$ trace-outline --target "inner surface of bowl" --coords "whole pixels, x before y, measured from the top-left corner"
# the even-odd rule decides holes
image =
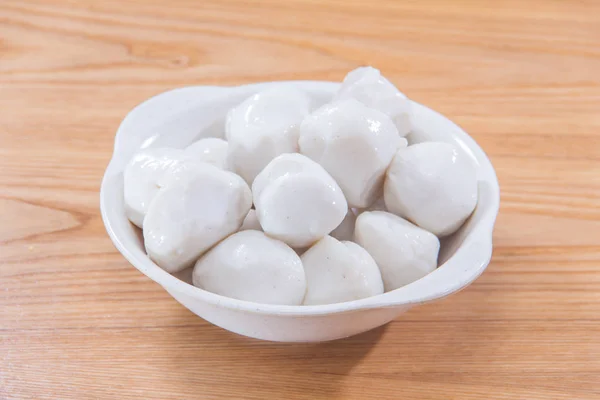
[[[146,253],[140,232],[126,219],[123,196],[123,171],[126,164],[138,149],[152,147],[165,147],[182,148],[203,137],[224,137],[225,116],[228,110],[249,96],[274,84],[282,84],[298,86],[310,95],[315,108],[329,101],[339,84],[328,82],[299,81],[266,83],[234,87],[191,87],[173,90],[154,97],[138,106],[127,115],[117,132],[113,157],[106,171],[101,187],[101,211],[106,228],[115,245],[130,263],[170,292],[178,292],[216,305],[253,312],[271,314],[316,315],[368,308],[420,303],[445,296],[465,287],[481,274],[489,262],[492,250],[492,232],[499,205],[499,189],[494,169],[485,154],[463,130],[441,115],[417,103],[412,102],[414,130],[410,139],[413,143],[423,141],[441,141],[455,144],[476,166],[479,183],[479,200],[475,212],[457,232],[442,240],[438,268],[424,278],[396,290],[368,298],[344,303],[315,306],[283,306],[259,304],[228,298],[199,289],[167,273],[150,260]]]

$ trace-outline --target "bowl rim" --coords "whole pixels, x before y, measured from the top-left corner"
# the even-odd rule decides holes
[[[102,180],[100,192],[100,208],[103,221],[108,234],[117,249],[131,264],[170,293],[175,292],[218,307],[266,315],[293,316],[319,316],[374,308],[408,306],[427,302],[447,296],[466,287],[481,275],[491,260],[492,252],[492,232],[499,209],[499,186],[495,171],[487,155],[467,133],[456,124],[434,110],[411,100],[412,107],[431,113],[445,122],[452,131],[452,136],[460,141],[461,146],[477,160],[479,182],[484,182],[490,191],[488,201],[479,222],[467,236],[454,254],[434,271],[423,278],[398,289],[368,298],[346,302],[323,305],[300,306],[264,304],[235,299],[212,293],[189,284],[177,278],[156,265],[148,256],[141,257],[129,250],[115,229],[114,219],[118,212],[107,206],[108,199],[112,192],[110,178],[121,172],[124,164],[121,160],[117,161],[123,148],[122,143],[127,130],[123,128],[129,123],[134,115],[145,112],[145,108],[177,95],[188,95],[193,91],[197,97],[203,94],[209,98],[214,95],[241,92],[254,93],[275,84],[292,84],[309,91],[313,90],[333,92],[339,87],[339,83],[324,81],[275,81],[236,86],[194,86],[175,89],[158,94],[141,103],[128,113],[120,125],[116,133],[113,153]],[[458,276],[440,272],[451,270],[461,272]]]

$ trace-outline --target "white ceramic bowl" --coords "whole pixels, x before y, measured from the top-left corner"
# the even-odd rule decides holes
[[[164,146],[182,148],[200,138],[212,136],[222,137],[225,115],[228,109],[252,94],[275,84],[297,85],[311,94],[316,106],[329,100],[340,84],[328,82],[298,81],[294,82],[262,83],[236,87],[191,87],[173,90],[148,99],[129,113],[120,126],[116,135],[113,156],[106,170],[101,186],[101,213],[108,233],[117,248],[131,264],[160,285],[179,302],[195,314],[214,324],[241,335],[267,340],[289,342],[317,342],[346,337],[369,330],[389,322],[412,306],[442,298],[466,287],[482,273],[489,263],[492,252],[492,233],[499,206],[499,188],[494,169],[483,151],[462,129],[441,115],[417,103],[413,103],[415,132],[412,141],[434,140],[454,143],[476,164],[479,182],[479,202],[474,214],[458,232],[443,241],[440,256],[440,267],[422,279],[399,289],[366,299],[337,304],[313,306],[283,306],[259,304],[228,298],[199,289],[167,273],[150,260],[145,252],[140,232],[127,220],[124,209],[123,190],[123,168],[130,158],[139,148]]]

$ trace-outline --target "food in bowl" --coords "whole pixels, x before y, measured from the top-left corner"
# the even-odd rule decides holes
[[[236,174],[218,168],[206,163],[189,163],[181,175],[174,174],[164,181],[163,185],[149,205],[147,213],[143,221],[143,235],[146,250],[151,259],[168,272],[178,272],[193,264],[202,254],[226,237],[234,233],[240,228],[252,205],[251,192],[245,181]]]
[[[440,248],[439,238],[450,235],[460,227],[474,210],[477,200],[477,179],[474,165],[449,143],[423,143],[407,146],[411,115],[410,101],[374,68],[361,68],[350,73],[331,101],[314,108],[310,97],[299,89],[283,85],[253,94],[228,112],[223,141],[208,143],[203,139],[182,150],[163,148],[143,150],[134,156],[125,169],[124,198],[130,221],[143,229],[144,244],[148,255],[158,266],[173,274],[194,265],[193,284],[199,288],[231,298],[258,303],[296,306],[332,304],[361,299],[398,289],[422,278],[437,268]]]
[[[384,202],[389,211],[412,221],[416,224],[440,237],[448,236],[456,231],[472,213],[477,203],[477,183],[476,172],[472,164],[450,144],[437,142],[426,142],[413,145],[398,152],[388,167],[384,190]]]
[[[124,202],[124,169],[135,153],[143,149],[164,147],[182,149],[203,138],[224,138],[226,113],[248,97],[276,86],[289,85],[306,92],[311,100],[311,108],[317,108],[331,101],[342,86],[339,82],[313,81],[288,81],[284,82],[261,82],[238,86],[190,86],[164,92],[142,102],[129,112],[120,125],[115,136],[114,151],[103,177],[100,193],[100,208],[106,231],[120,253],[137,269],[165,290],[178,302],[194,314],[213,324],[235,333],[265,340],[288,342],[317,342],[351,336],[385,324],[413,307],[434,302],[465,288],[477,279],[489,264],[492,253],[492,232],[499,208],[499,186],[493,166],[483,150],[468,133],[439,113],[410,99],[411,132],[405,137],[410,145],[430,141],[450,143],[476,167],[478,185],[477,205],[473,213],[457,231],[441,239],[437,268],[423,277],[398,289],[361,299],[321,305],[281,305],[250,302],[216,294],[192,285],[192,267],[176,273],[168,273],[149,258],[145,249],[142,232],[128,220]],[[368,211],[386,211],[382,195],[370,208],[351,210],[353,215]],[[352,218],[344,218],[350,227],[340,228],[342,232],[352,231]],[[308,249],[294,249],[299,256]]]
[[[297,154],[283,154],[275,158],[261,171],[252,184],[253,197],[258,219],[264,231],[268,234],[283,241],[290,246],[297,248],[308,247],[335,229],[343,220],[348,210],[348,205],[341,189],[333,178],[318,164],[307,157]]]
[[[400,136],[396,127],[392,121],[386,114],[366,106],[352,98],[326,104],[305,118],[300,127],[299,151],[321,165],[336,181],[340,185],[350,207],[363,208],[370,206],[382,193],[382,187],[386,170],[397,151],[407,145],[407,140]]]
[[[228,237],[215,246],[196,262],[193,271],[193,281],[194,285],[214,293],[234,298],[266,304],[277,304],[298,305],[302,304],[306,291],[306,280],[304,268],[300,258],[288,245],[257,230],[243,230]]]
[[[371,255],[362,247],[352,241],[340,241],[328,235],[321,239],[302,254],[301,259],[305,271],[307,282],[307,290],[302,304],[309,305],[314,305],[338,303],[356,300],[384,293],[384,288],[379,268]]]
[[[307,94],[300,90],[286,86],[277,86],[251,96],[229,111],[226,123],[225,136],[229,143],[228,162],[231,170],[245,179],[250,186],[254,179],[271,160],[280,154],[297,152],[298,146],[298,128],[303,119],[310,111],[310,99]]]
[[[375,260],[380,269],[386,291],[397,289],[421,278],[434,270],[437,266],[440,243],[439,239],[433,234],[413,224],[406,220],[391,213],[382,211],[368,211],[360,214],[356,221],[354,237],[357,244],[361,245]]]

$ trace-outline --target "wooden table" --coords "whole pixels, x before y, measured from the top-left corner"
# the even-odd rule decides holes
[[[600,399],[600,1],[340,1],[152,1],[1,0],[0,13],[0,399],[197,399],[230,398],[263,399]],[[502,188],[502,206],[495,233],[495,253],[490,267],[476,283],[457,295],[411,311],[383,328],[349,339],[314,345],[266,343],[233,335],[194,316],[122,259],[107,237],[99,213],[99,183],[112,151],[113,135],[122,118],[136,104],[167,89],[196,84],[230,84],[279,79],[341,80],[346,72],[362,64],[376,65],[412,98],[442,112],[463,126],[486,150],[495,164]]]

